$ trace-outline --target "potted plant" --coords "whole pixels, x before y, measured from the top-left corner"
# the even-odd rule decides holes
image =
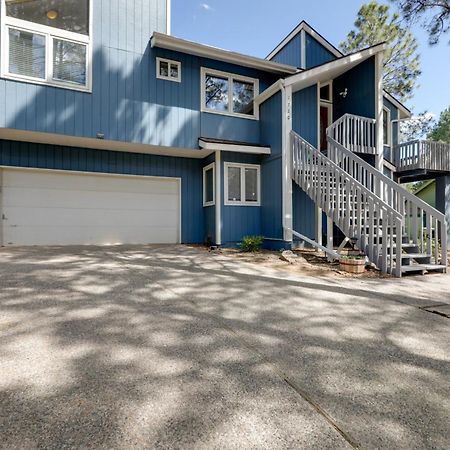
[[[340,269],[346,272],[351,273],[360,274],[365,272],[366,258],[365,256],[341,256],[339,260],[340,264]]]

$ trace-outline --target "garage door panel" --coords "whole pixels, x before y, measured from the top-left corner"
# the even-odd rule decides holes
[[[156,243],[164,244],[176,241],[178,232],[177,228],[165,228],[131,227],[128,229],[121,228],[110,229],[90,227],[91,228],[67,227],[63,228],[59,227],[48,227],[44,228],[34,227],[20,227],[22,228],[11,229],[8,234],[9,240],[5,245],[13,245],[20,241],[20,245],[68,245],[72,244],[81,245],[135,244]],[[78,236],[76,242],[71,242],[74,235]]]
[[[151,205],[160,211],[177,209],[177,205],[173,201],[174,194],[162,194],[110,192],[75,191],[48,189],[33,189],[21,187],[11,187],[6,189],[3,198],[3,203],[4,207],[31,207],[46,208],[50,207],[59,208],[71,208],[98,209],[99,205],[104,209],[117,209],[117,204],[121,205],[119,209],[140,210],[147,205]]]
[[[165,179],[138,177],[122,177],[91,175],[42,171],[27,171],[4,169],[3,174],[3,210],[6,220],[1,221],[3,225],[3,240],[5,245],[43,245],[145,243],[175,243],[179,241],[180,213],[179,182],[175,179]]]
[[[65,173],[53,173],[50,171],[33,171],[5,170],[3,178],[3,186],[7,188],[10,187],[23,187],[36,189],[45,188],[63,190],[78,190],[100,192],[100,191],[141,193],[147,193],[150,191],[157,191],[160,187],[161,183],[168,183],[165,187],[165,192],[169,194],[176,194],[178,191],[178,185],[173,179],[169,179],[154,177],[139,177],[98,174],[81,175],[68,171]]]

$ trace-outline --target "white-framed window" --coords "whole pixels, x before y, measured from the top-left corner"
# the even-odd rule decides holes
[[[1,57],[1,77],[39,84],[43,84],[83,91],[91,91],[92,76],[91,49],[92,0],[57,0],[22,1],[12,0],[1,0],[1,38],[2,42]]]
[[[211,163],[203,168],[203,207],[211,206],[215,205],[215,163]]]
[[[252,164],[242,164],[225,162],[224,167],[224,193],[225,205],[246,206],[260,206],[260,166]]]
[[[319,89],[320,101],[323,102],[327,102],[332,103],[333,99],[332,81],[331,81],[324,83],[320,83]]]
[[[240,117],[250,119],[258,119],[258,112],[254,107],[254,98],[259,95],[259,80],[234,74],[219,71],[202,67],[201,72],[201,111]]]
[[[383,106],[383,144],[386,146],[391,146],[392,138],[391,114],[391,113],[388,107]]]
[[[157,57],[156,60],[157,64],[156,65],[156,77],[159,79],[168,80],[176,82],[181,82],[181,63],[177,61]]]

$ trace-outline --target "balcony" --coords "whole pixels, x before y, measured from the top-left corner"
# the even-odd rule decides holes
[[[394,163],[397,169],[397,173],[402,177],[413,175],[426,177],[430,175],[435,175],[450,172],[450,144],[424,140],[415,140],[394,146]]]

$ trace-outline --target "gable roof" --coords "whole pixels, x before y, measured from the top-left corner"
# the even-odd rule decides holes
[[[338,58],[344,54],[332,44],[319,33],[305,21],[303,20],[299,25],[292,30],[274,50],[273,49],[265,59],[270,60],[275,56],[291,41],[303,30],[313,37],[315,39],[324,47],[334,55]]]
[[[417,189],[412,192],[416,195],[424,190],[433,184],[437,180],[433,179],[429,179],[431,180],[428,180],[424,183]]]
[[[151,46],[189,54],[197,56],[211,58],[217,60],[264,71],[284,75],[290,75],[299,71],[296,67],[272,61],[222,49],[178,38],[161,33],[155,32],[151,39]]]
[[[391,94],[388,91],[384,90],[384,97],[389,101],[398,109],[400,114],[399,118],[401,119],[410,118],[411,116],[411,111],[402,103],[398,100]]]

